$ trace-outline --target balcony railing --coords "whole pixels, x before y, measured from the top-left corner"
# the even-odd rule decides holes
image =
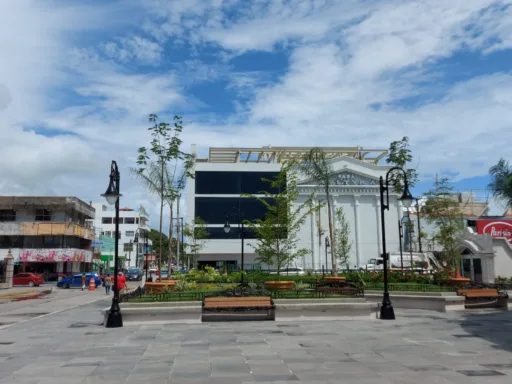
[[[11,236],[73,236],[89,240],[94,240],[94,229],[87,228],[81,225],[72,223],[54,222],[4,222],[0,224],[0,235]]]

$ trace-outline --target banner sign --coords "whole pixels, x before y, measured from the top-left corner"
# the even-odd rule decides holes
[[[506,238],[509,243],[512,244],[512,220],[498,219],[500,220],[476,220],[476,225],[477,233],[482,234],[488,234],[493,237]]]

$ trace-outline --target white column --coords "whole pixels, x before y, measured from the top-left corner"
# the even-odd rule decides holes
[[[312,249],[311,267],[312,269],[316,269],[317,249],[316,245],[315,247],[316,241],[316,216],[317,216],[315,212],[314,212],[310,214],[311,221],[310,219],[311,225],[311,251]],[[312,204],[316,207],[318,202],[314,200]]]
[[[5,281],[7,284],[7,288],[10,288],[9,289],[13,287],[14,263],[14,258],[12,255],[10,249],[5,259]]]
[[[354,213],[355,221],[354,226],[356,245],[356,258],[357,268],[361,267],[360,266],[360,228],[359,207],[359,195],[354,195]]]
[[[376,195],[376,209],[377,237],[377,248],[379,256],[382,252],[381,235],[382,237],[381,231],[381,227],[382,223],[381,222],[381,207],[380,196]]]

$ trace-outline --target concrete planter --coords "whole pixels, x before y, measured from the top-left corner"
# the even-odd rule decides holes
[[[291,290],[294,288],[295,282],[293,281],[268,281],[264,282],[264,287],[268,290]]]
[[[172,290],[177,283],[177,280],[165,280],[167,281],[157,282],[146,282],[144,286],[145,293],[153,294],[164,293],[170,290]]]
[[[470,280],[470,278],[458,277],[452,277],[448,279],[447,283],[452,286],[463,286],[469,284]]]

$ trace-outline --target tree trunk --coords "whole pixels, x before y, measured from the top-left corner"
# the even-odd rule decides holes
[[[168,248],[169,252],[168,259],[168,276],[170,276],[170,273],[172,261],[172,250],[173,240],[172,242],[173,236],[173,201],[169,201],[170,209],[170,216],[169,237],[169,243]]]
[[[326,193],[327,200],[328,216],[329,228],[329,232],[331,240],[331,262],[332,266],[331,271],[331,275],[336,276],[337,274],[336,255],[335,248],[336,244],[335,243],[333,227],[332,216],[331,202],[329,193]]]
[[[161,191],[160,218],[159,229],[160,233],[159,238],[159,255],[158,264],[159,276],[159,280],[161,280],[161,272],[162,256],[163,246],[162,248],[163,236],[163,218],[164,196],[164,167],[165,165],[162,161],[161,170]]]

